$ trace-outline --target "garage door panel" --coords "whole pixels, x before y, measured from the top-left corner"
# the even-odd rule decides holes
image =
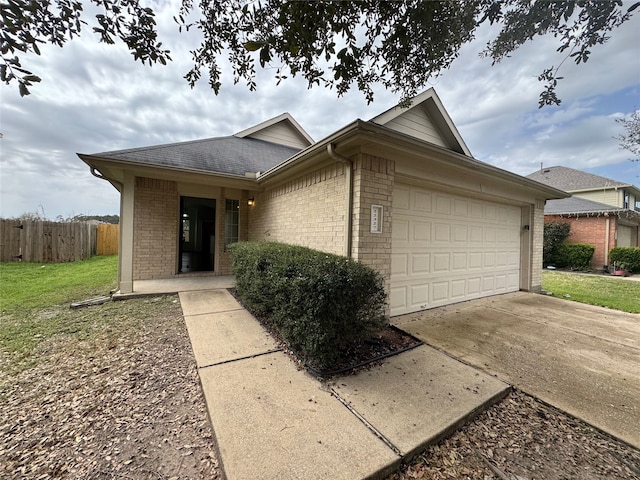
[[[452,241],[455,243],[461,243],[465,245],[469,242],[469,230],[467,225],[462,225],[456,224],[458,225],[453,225],[452,230],[453,235],[452,236]]]
[[[450,233],[451,231],[451,225],[443,223],[435,223],[433,227],[433,233],[434,231],[433,240],[436,242],[445,242],[449,243],[451,239]]]
[[[392,236],[392,240],[393,244],[397,246],[401,246],[404,241],[404,245],[409,245],[410,241],[409,231],[410,223],[408,219],[397,218],[393,220]]]
[[[413,229],[413,233],[412,237],[415,242],[425,242],[430,241],[431,237],[431,223],[429,222],[417,221],[412,222]]]
[[[443,253],[434,253],[432,256],[432,273],[448,273],[450,269],[450,254],[447,252]]]
[[[430,271],[431,254],[413,254],[411,257],[412,261],[411,263],[412,267],[411,270],[411,274],[414,275],[428,274]]]
[[[392,276],[409,276],[409,271],[408,267],[409,263],[409,254],[405,253],[394,253],[391,257],[391,272]]]
[[[412,191],[412,195],[413,202],[411,202],[414,211],[426,213],[432,213],[432,194],[429,192],[418,191],[414,189]]]
[[[469,209],[469,201],[465,199],[459,198],[453,198],[453,215],[456,217],[460,217],[464,218],[468,217]]]
[[[469,242],[472,243],[478,244],[482,244],[483,240],[483,228],[481,227],[473,226],[469,226]]]
[[[519,290],[521,208],[412,186],[399,184],[394,187],[394,200],[392,244],[391,314],[396,315],[484,296]],[[395,189],[401,192],[400,198],[396,200]],[[395,232],[397,226],[400,233]]]

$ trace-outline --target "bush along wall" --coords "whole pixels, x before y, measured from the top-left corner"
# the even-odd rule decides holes
[[[563,243],[557,247],[555,257],[555,266],[559,268],[568,268],[572,270],[588,270],[595,250],[594,246],[589,244],[569,243]]]
[[[614,264],[630,273],[640,273],[640,247],[615,247],[609,251],[609,263],[612,268]]]
[[[303,247],[271,242],[241,242],[230,246],[233,273],[235,277],[237,293],[250,311],[266,321],[285,340],[298,356],[315,368],[326,368],[335,364],[343,352],[372,336],[387,325],[385,314],[386,298],[382,277],[373,269],[346,257],[329,254]]]
[[[570,224],[565,222],[552,222],[544,224],[543,249],[543,267],[550,265],[560,268],[564,268],[563,264],[563,256],[559,250],[563,243],[570,234]]]

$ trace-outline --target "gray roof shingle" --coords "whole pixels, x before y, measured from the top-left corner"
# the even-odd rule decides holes
[[[106,152],[90,155],[97,157],[135,163],[178,168],[244,176],[246,172],[264,172],[299,152],[299,149],[252,138],[240,138],[233,136],[228,136],[199,140]]]
[[[531,179],[555,188],[569,192],[583,190],[630,186],[628,184],[611,179],[566,167],[556,166],[542,169],[528,175],[527,178]]]

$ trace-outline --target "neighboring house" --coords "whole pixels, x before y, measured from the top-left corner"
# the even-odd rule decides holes
[[[221,276],[231,273],[227,244],[244,240],[270,240],[303,245],[332,253],[347,255],[380,271],[390,298],[389,314],[397,315],[455,302],[519,290],[539,291],[541,284],[543,210],[546,199],[567,197],[565,193],[473,159],[433,88],[415,97],[410,108],[395,107],[368,121],[355,120],[317,143],[286,113],[231,136],[80,156],[96,176],[110,181],[121,193],[121,224],[119,288],[122,293],[135,291],[136,280],[174,277],[198,270]]]
[[[545,207],[545,223],[556,222],[570,223],[571,231],[568,241],[575,243],[586,243],[596,246],[591,265],[598,269],[608,264],[608,254],[611,249],[618,246],[640,246],[640,189],[633,185],[574,169],[558,166],[542,169],[526,177],[572,194],[571,198],[548,201]]]

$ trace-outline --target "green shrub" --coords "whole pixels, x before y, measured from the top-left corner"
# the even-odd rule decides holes
[[[640,272],[640,247],[615,247],[609,251],[609,263],[613,266],[615,264],[622,267],[631,273],[636,273]]]
[[[558,264],[563,262],[563,257],[559,254],[558,249],[570,234],[570,224],[562,222],[552,222],[544,224],[543,251],[543,266],[552,265],[560,268],[564,268]]]
[[[593,256],[595,249],[594,245],[573,243],[564,243],[559,245],[555,252],[556,258],[555,266],[559,268],[568,268],[572,270],[585,270],[589,269],[591,260]]]
[[[241,242],[231,246],[232,269],[235,276],[237,292],[247,307],[273,327],[298,355],[316,367],[323,368],[333,365],[344,351],[370,337],[386,325],[385,311],[386,299],[382,277],[371,268],[347,258],[302,247],[270,242]]]

